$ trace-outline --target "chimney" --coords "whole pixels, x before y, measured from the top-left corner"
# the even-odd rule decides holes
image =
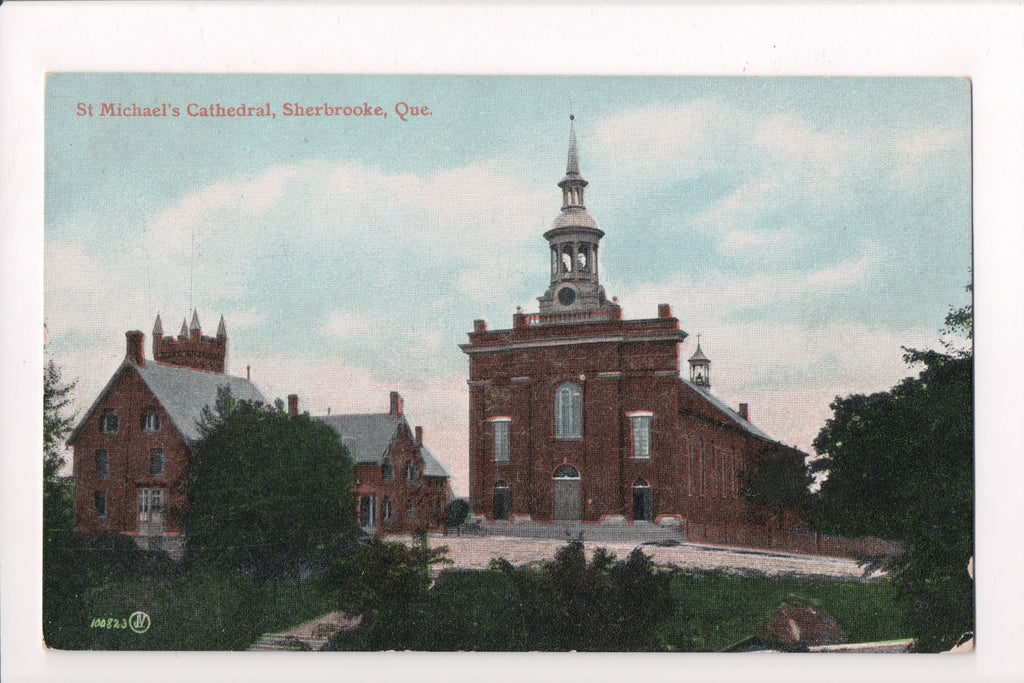
[[[137,330],[126,332],[126,358],[139,367],[146,367],[146,364],[143,350],[144,336],[143,332]]]
[[[476,319],[478,320],[474,320],[474,333],[479,334],[483,333],[487,331],[487,324],[485,320],[481,319]]]
[[[288,397],[288,411],[290,416],[294,417],[298,417],[298,406],[299,398],[297,394],[289,394]]]
[[[658,304],[658,318],[672,318],[672,310],[670,305],[666,303]]]
[[[401,417],[403,414],[403,399],[397,391],[390,391],[390,414],[396,416]]]
[[[745,420],[749,422],[749,408],[748,403],[739,403],[739,415]]]
[[[251,374],[250,376],[251,366],[247,364],[246,369],[246,377],[247,381],[251,381]]]
[[[415,441],[417,446],[423,446],[423,430],[422,426],[415,426]]]

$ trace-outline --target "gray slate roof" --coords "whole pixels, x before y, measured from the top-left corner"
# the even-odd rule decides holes
[[[424,476],[451,478],[450,474],[436,455],[431,452],[426,446],[421,447],[421,453],[424,463]]]
[[[168,414],[175,427],[188,442],[199,441],[200,433],[197,424],[204,408],[215,404],[219,387],[227,386],[236,400],[266,403],[266,399],[252,383],[242,378],[148,361],[146,367],[141,367],[126,359],[114,374],[70,436],[68,443],[73,444],[87,424],[91,421],[108,394],[114,389],[127,369],[134,368]]]
[[[776,441],[743,418],[723,401],[695,384],[684,378],[680,377],[681,381],[702,396],[740,427],[752,435],[761,439],[772,442]]]
[[[197,423],[205,406],[214,407],[219,387],[227,386],[235,400],[266,403],[266,399],[249,381],[243,378],[151,362],[145,368],[137,367],[138,372],[170,416],[179,432],[188,440],[193,441],[201,438]]]
[[[312,418],[332,428],[339,434],[355,463],[360,464],[382,464],[384,456],[390,451],[390,446],[396,435],[398,426],[404,418],[388,413],[381,414],[358,414],[319,416]]]
[[[385,456],[389,454],[392,443],[396,439],[399,426],[407,423],[404,416],[397,416],[390,413],[376,413],[374,414],[345,414],[314,417],[314,419],[330,427],[339,434],[355,463],[360,464],[379,465],[383,463]],[[437,456],[424,446],[420,450],[424,463],[424,476],[451,478],[450,475]]]

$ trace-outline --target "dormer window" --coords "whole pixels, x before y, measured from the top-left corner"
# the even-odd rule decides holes
[[[119,430],[119,420],[117,414],[112,411],[108,411],[101,416],[100,425],[101,432],[108,434],[116,434]]]
[[[148,433],[151,433],[159,431],[161,424],[159,414],[154,410],[149,410],[143,416],[143,430]]]

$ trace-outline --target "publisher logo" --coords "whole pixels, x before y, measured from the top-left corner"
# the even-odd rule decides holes
[[[147,613],[140,611],[136,611],[131,614],[129,618],[129,626],[132,631],[140,634],[148,631],[151,625],[151,621],[149,616]]]

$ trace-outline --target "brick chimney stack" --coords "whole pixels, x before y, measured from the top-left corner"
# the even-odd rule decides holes
[[[748,403],[739,403],[739,415],[745,420],[749,422],[749,408]]]
[[[664,319],[672,317],[672,310],[670,305],[666,303],[658,304],[658,317]]]
[[[289,394],[288,397],[288,412],[291,417],[298,417],[298,406],[299,398],[297,394]]]
[[[139,367],[146,367],[146,363],[143,350],[144,338],[144,333],[137,330],[126,332],[126,358]]]
[[[415,439],[416,445],[421,446],[423,445],[423,430],[422,426],[415,426]]]
[[[403,401],[401,395],[396,391],[390,391],[390,414],[394,416],[401,417],[403,414]]]

